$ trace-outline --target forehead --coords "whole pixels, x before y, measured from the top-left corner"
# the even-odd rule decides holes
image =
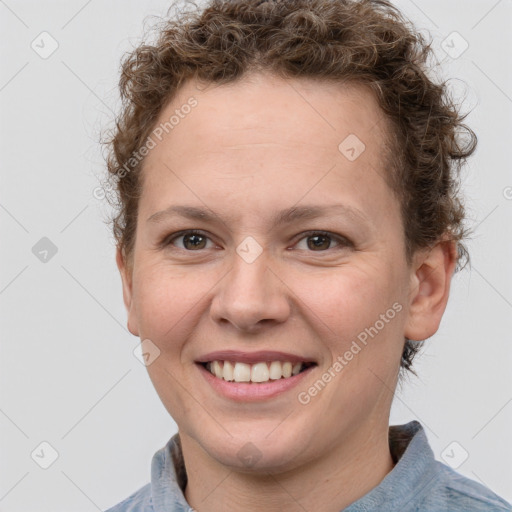
[[[303,142],[336,148],[350,134],[356,135],[367,147],[377,145],[382,148],[387,134],[385,117],[369,87],[359,84],[344,82],[329,82],[316,79],[283,79],[269,74],[253,73],[236,82],[225,84],[201,84],[191,79],[183,85],[173,99],[161,112],[156,126],[164,127],[174,114],[180,114],[179,119],[174,115],[173,126],[162,134],[164,138],[174,138],[174,154],[186,153],[197,144],[197,137],[213,146],[217,144],[225,147],[227,143],[277,143],[286,141],[286,144],[300,146]],[[196,138],[190,138],[190,130],[195,132]],[[192,102],[196,104],[192,109],[187,106]]]
[[[369,207],[385,207],[381,200],[371,196],[382,196],[386,154],[386,120],[372,92],[362,85],[326,82],[314,79],[287,80],[263,74],[254,74],[232,84],[202,86],[195,81],[185,83],[171,102],[163,108],[152,135],[156,143],[144,162],[144,191],[151,195],[149,203],[169,201],[170,189],[165,189],[168,182],[183,190],[198,206],[198,199],[213,198],[214,186],[218,196],[243,199],[249,210],[248,189],[259,202],[268,199],[269,208],[277,201],[297,202],[311,188],[308,199],[334,200],[342,190],[346,196],[365,195]]]

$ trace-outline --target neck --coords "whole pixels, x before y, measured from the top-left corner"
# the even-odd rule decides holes
[[[374,429],[368,432],[364,429],[359,430],[352,436],[343,440],[343,446],[333,447],[328,454],[292,470],[273,474],[269,472],[256,474],[237,471],[222,465],[212,459],[191,439],[185,436],[182,440],[183,453],[186,464],[188,479],[185,496],[189,504],[197,511],[219,512],[227,510],[248,512],[265,510],[269,512],[282,511],[284,506],[290,512],[309,510],[321,510],[327,512],[338,512],[356,501],[378,485],[393,468],[394,464],[389,450],[388,435],[388,425],[384,426],[377,435]]]

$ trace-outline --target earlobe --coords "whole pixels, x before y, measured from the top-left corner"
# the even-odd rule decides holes
[[[132,297],[133,299],[133,271],[127,265],[121,248],[119,246],[116,251],[116,263],[119,270],[122,282],[123,299],[126,309],[128,317],[127,323],[128,329],[134,336],[139,336],[138,329],[133,302]]]
[[[404,335],[411,340],[420,341],[427,339],[437,332],[448,301],[451,282],[457,258],[457,249],[456,242],[449,240],[440,242],[427,251],[420,251],[415,255],[411,280],[408,318],[405,327]]]

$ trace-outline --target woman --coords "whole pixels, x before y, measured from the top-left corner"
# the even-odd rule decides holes
[[[109,511],[252,511],[512,510],[511,506],[488,489],[435,460],[420,422],[390,427],[388,421],[394,390],[422,343],[437,331],[448,300],[452,275],[466,258],[463,206],[457,194],[458,170],[475,149],[476,139],[446,95],[445,87],[431,82],[425,71],[430,48],[387,1],[298,0],[270,1],[213,1],[200,11],[186,14],[162,27],[157,42],[137,48],[123,63],[121,82],[124,107],[112,139],[108,167],[121,206],[113,222],[129,331],[140,338],[149,375],[165,407],[180,430],[153,458],[150,483]]]

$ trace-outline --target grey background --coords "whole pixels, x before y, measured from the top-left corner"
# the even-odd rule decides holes
[[[41,1],[0,0],[0,155],[1,161],[0,218],[2,237],[0,248],[0,308],[1,314],[0,393],[0,511],[95,511],[113,505],[149,481],[151,457],[177,429],[160,402],[143,366],[132,353],[139,341],[127,331],[120,279],[115,265],[113,239],[105,223],[109,205],[92,195],[104,167],[98,140],[100,131],[109,125],[118,106],[117,85],[120,56],[141,38],[145,16],[164,14],[171,2],[159,0],[95,0]],[[391,417],[392,425],[418,419],[424,425],[437,458],[459,460],[467,452],[469,456],[456,471],[483,483],[512,502],[512,381],[511,377],[512,281],[512,175],[509,162],[512,103],[511,50],[512,0],[402,1],[396,3],[421,28],[430,31],[444,75],[451,77],[454,94],[465,98],[464,110],[473,109],[467,120],[479,136],[479,150],[466,170],[464,187],[470,219],[477,232],[469,246],[474,265],[454,277],[449,304],[438,333],[430,341],[416,365],[420,378],[411,378],[396,394]],[[30,47],[46,30],[60,47],[45,60]],[[443,39],[450,44],[452,54],[463,47],[453,32],[458,32],[470,46],[459,58],[450,57],[442,48]],[[58,459],[46,470],[38,465],[50,462],[51,450],[42,443],[46,441],[58,452]],[[41,261],[47,241],[39,242],[46,236],[58,250]],[[46,38],[44,48],[50,49],[51,40]]]

